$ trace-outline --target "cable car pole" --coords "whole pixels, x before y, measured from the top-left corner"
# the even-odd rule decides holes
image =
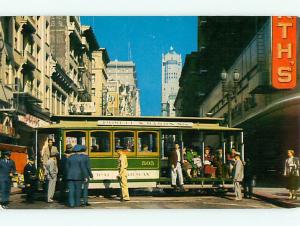
[[[38,132],[36,128],[35,133],[35,166],[37,169],[38,165],[38,146],[37,142],[38,136]]]

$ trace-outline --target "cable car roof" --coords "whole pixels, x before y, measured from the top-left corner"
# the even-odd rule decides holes
[[[239,128],[231,128],[220,125],[224,118],[197,117],[176,117],[144,116],[140,117],[126,116],[103,116],[99,117],[89,116],[56,116],[51,119],[56,123],[44,127],[40,127],[39,130],[48,129],[104,129],[104,128],[111,129],[154,129],[193,130],[208,130],[231,131],[243,131]]]

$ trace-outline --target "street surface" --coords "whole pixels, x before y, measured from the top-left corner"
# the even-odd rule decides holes
[[[90,206],[86,207],[79,207],[83,209],[197,209],[232,208],[280,208],[277,206],[256,198],[250,199],[244,199],[241,201],[234,201],[235,197],[233,193],[227,193],[226,196],[218,196],[201,193],[182,193],[166,194],[162,192],[156,192],[152,193],[145,191],[138,191],[131,195],[131,201],[127,202],[120,202],[118,197],[115,195],[109,196],[111,197],[95,196],[91,195],[89,199]],[[25,202],[25,194],[15,194],[11,196],[11,202],[9,206],[10,209],[62,209],[68,208],[65,204],[57,201],[53,203],[46,203],[41,193],[35,202],[29,204]]]

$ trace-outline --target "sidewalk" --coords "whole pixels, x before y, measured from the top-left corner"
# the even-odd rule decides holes
[[[254,190],[254,196],[258,198],[276,205],[282,207],[289,208],[293,208],[300,207],[300,193],[298,190],[298,199],[296,200],[290,200],[288,199],[289,193],[288,195],[288,190],[284,188],[273,188],[259,187],[255,187]]]

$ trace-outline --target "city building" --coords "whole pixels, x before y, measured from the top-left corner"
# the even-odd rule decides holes
[[[100,49],[92,28],[89,26],[80,25],[79,17],[71,16],[59,17],[37,16],[18,16],[14,17],[0,17],[0,143],[24,145],[33,148],[34,146],[33,140],[35,128],[41,126],[51,123],[51,116],[56,115],[81,114],[89,114],[96,113],[96,106],[91,97],[92,87],[92,70],[93,52]],[[109,62],[104,56],[104,61]]]
[[[18,16],[16,17],[0,17],[0,35],[2,44],[0,58],[0,101],[1,105],[0,120],[1,128],[0,143],[16,144],[23,145],[32,146],[32,134],[35,127],[44,125],[49,123],[50,112],[51,82],[51,71],[50,67],[51,63],[50,36],[50,17],[26,16]]]
[[[104,96],[105,104],[109,106],[115,106],[112,107],[113,111],[108,107],[106,116],[107,115],[135,116],[140,116],[140,111],[139,90],[137,86],[136,68],[134,62],[130,61],[120,61],[114,60],[116,61],[111,61],[107,64],[108,80],[107,84],[107,88],[104,92]],[[113,101],[113,103],[109,104],[108,101]],[[118,109],[115,107],[118,106]]]
[[[52,94],[53,98],[53,110],[54,114],[90,114],[95,112],[95,104],[91,101],[92,79],[92,51],[99,49],[99,46],[91,26],[84,26],[80,24],[79,17],[73,16],[53,16],[51,19],[51,24],[50,28],[51,34],[51,49],[55,63],[58,66],[54,67],[53,86]],[[62,112],[60,107],[55,103],[62,99],[64,112]],[[58,67],[59,73],[55,72]]]
[[[245,157],[250,157],[254,165],[255,173],[260,181],[270,182],[282,176],[287,149],[294,149],[299,156],[299,124],[300,119],[299,104],[299,65],[290,70],[297,71],[297,85],[291,89],[275,89],[272,79],[273,63],[271,46],[274,41],[271,31],[275,28],[271,24],[272,17],[198,17],[198,51],[187,55],[180,81],[180,89],[175,102],[177,116],[201,116],[224,117],[225,123],[235,127],[240,127],[244,129]],[[289,21],[289,29],[279,28],[288,33],[295,28],[296,19]],[[281,57],[290,56],[288,49],[277,50]],[[297,31],[297,40],[292,40],[291,43],[299,42],[299,31]],[[299,55],[299,46],[297,51]]]
[[[92,56],[93,59],[92,64],[92,74],[91,78],[92,84],[91,96],[92,100],[95,104],[96,111],[91,114],[97,116],[106,115],[106,108],[107,106],[103,104],[105,102],[103,98],[103,93],[107,85],[108,76],[107,73],[107,64],[110,60],[106,49],[104,48],[100,48],[100,49],[93,51]]]
[[[162,88],[161,111],[161,115],[164,116],[175,116],[175,109],[174,104],[179,87],[179,80],[182,68],[182,64],[181,55],[176,53],[173,47],[170,47],[170,49],[166,54],[162,54]]]

